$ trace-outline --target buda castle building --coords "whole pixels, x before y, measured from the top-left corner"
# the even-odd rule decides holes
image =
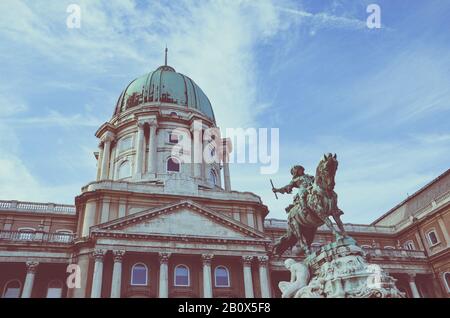
[[[290,280],[290,274],[283,265],[287,257],[299,258],[294,251],[282,257],[271,255],[272,243],[286,231],[286,220],[267,219],[268,209],[259,196],[253,193],[232,190],[227,156],[234,150],[229,139],[205,135],[208,130],[217,128],[212,106],[207,96],[193,80],[165,64],[154,71],[132,81],[120,95],[112,118],[98,129],[95,135],[99,140],[99,149],[95,153],[98,168],[96,180],[84,186],[72,205],[0,200],[0,292],[2,297],[42,298],[205,297],[267,298],[280,296],[278,282]],[[366,252],[370,261],[378,264],[397,281],[397,287],[409,297],[450,297],[450,169],[369,225],[345,224],[346,230]],[[317,248],[333,239],[332,234],[322,226],[312,247]],[[192,147],[175,156],[172,149],[185,138],[192,140]],[[203,159],[204,152],[220,159],[212,162]],[[201,152],[193,148],[199,144]]]

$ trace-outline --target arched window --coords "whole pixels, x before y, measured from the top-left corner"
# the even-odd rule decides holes
[[[48,285],[47,291],[46,298],[61,298],[62,296],[63,283],[59,280],[52,280]]]
[[[215,186],[217,183],[217,176],[214,170],[215,169],[211,169],[209,172],[209,176],[208,180],[211,185]]]
[[[15,279],[16,280],[11,280],[6,283],[2,297],[5,298],[20,298],[21,288],[21,284],[19,280]]]
[[[126,137],[125,137],[121,139],[120,138],[119,145],[119,153],[127,150],[132,148],[132,137],[130,136]]]
[[[131,176],[131,169],[130,162],[127,160],[121,163],[118,169],[118,179],[121,179],[126,178]]]
[[[190,273],[189,268],[185,265],[178,265],[175,267],[174,276],[174,285],[177,286],[190,286]]]
[[[230,287],[230,280],[229,273],[228,269],[224,266],[217,266],[215,269],[214,273],[215,281],[215,286],[218,287]]]
[[[444,283],[445,283],[447,290],[448,293],[450,293],[450,272],[447,272],[443,274]]]
[[[131,285],[136,286],[146,286],[148,283],[148,270],[146,265],[141,263],[138,263],[133,265],[131,275]]]
[[[429,244],[432,246],[438,244],[439,242],[437,235],[435,230],[434,229],[427,232],[427,236]]]
[[[384,246],[384,249],[395,249],[395,247],[391,246]]]
[[[180,162],[177,158],[171,157],[167,160],[167,172],[180,172]]]

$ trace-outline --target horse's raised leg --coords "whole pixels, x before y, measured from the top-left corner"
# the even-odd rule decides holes
[[[347,236],[347,234],[344,227],[343,223],[340,218],[340,215],[338,214],[333,214],[333,219],[335,220],[338,227],[340,231],[343,236]]]
[[[295,215],[294,218],[294,222],[296,229],[296,233],[298,233],[298,234],[297,238],[301,248],[305,253],[307,255],[311,254],[310,253],[310,250],[308,245],[303,236],[300,223],[301,221],[299,215]]]
[[[342,236],[335,228],[333,224],[329,218],[328,217],[324,217],[320,216],[319,217],[326,225],[332,232],[335,236],[336,240],[338,240],[342,238]]]

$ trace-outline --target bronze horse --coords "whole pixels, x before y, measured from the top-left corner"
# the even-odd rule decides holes
[[[310,247],[316,233],[318,227],[324,224],[330,229],[337,239],[347,236],[342,222],[340,216],[344,213],[337,207],[337,195],[334,191],[335,183],[335,176],[338,166],[338,162],[335,154],[327,154],[322,158],[317,167],[314,182],[307,190],[304,209],[297,201],[289,211],[287,231],[274,246],[273,250],[273,254],[281,256],[286,250],[291,248],[298,243],[303,251],[308,255],[310,254]],[[332,222],[328,217],[332,216],[338,227],[337,231]]]

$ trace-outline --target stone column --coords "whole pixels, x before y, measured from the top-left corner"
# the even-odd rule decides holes
[[[73,275],[69,281],[65,281],[68,283],[68,290],[70,290],[73,298],[84,298],[88,297],[87,288],[89,278],[88,276],[89,262],[90,264],[89,254],[82,253],[76,256],[72,259],[73,263],[78,265],[78,268],[70,268],[70,274]],[[80,278],[79,284],[77,287],[77,277]],[[75,273],[79,272],[79,276]]]
[[[193,177],[199,179],[201,178],[202,174],[201,170],[202,170],[203,155],[202,151],[203,151],[203,138],[202,126],[195,122],[191,127],[191,131],[193,135],[191,147],[191,156],[193,171]]]
[[[412,294],[413,298],[421,298],[420,294],[417,287],[415,280],[416,275],[414,274],[410,274],[408,278],[409,280],[409,284]]]
[[[230,178],[229,165],[228,161],[229,161],[228,155],[225,156],[227,157],[226,159],[223,163],[223,169],[224,183],[224,187],[225,191],[231,191],[231,185]]]
[[[39,264],[38,262],[31,261],[27,261],[29,262],[26,262],[26,270],[27,272],[21,297],[22,298],[30,298],[31,296],[35,278],[36,271]]]
[[[107,222],[109,219],[110,207],[111,199],[108,197],[104,197],[103,200],[101,214],[101,221],[99,222],[103,223]]]
[[[101,172],[103,157],[103,142],[100,142],[98,146],[99,148],[99,153],[97,161],[97,180],[101,180]]]
[[[447,231],[447,228],[441,216],[440,218],[439,216],[438,223],[442,232],[444,236],[445,242],[447,247],[450,247],[450,237]]]
[[[135,171],[135,177],[139,178],[140,180],[142,176],[144,153],[145,152],[144,145],[144,122],[138,122],[138,129],[136,146],[136,150]]]
[[[156,176],[157,170],[157,123],[155,120],[150,122],[149,147],[148,168],[148,173],[152,175],[151,177]]]
[[[90,227],[94,225],[96,217],[96,201],[88,201],[85,206],[84,211],[84,217],[82,231],[82,237],[86,237],[89,236]]]
[[[212,290],[211,266],[211,262],[214,256],[215,255],[209,254],[203,254],[202,256],[203,270],[203,298],[212,298],[213,295]]]
[[[245,297],[248,298],[254,298],[253,283],[252,274],[251,263],[252,265],[253,256],[244,256],[242,257],[243,261],[243,273],[244,279]]]
[[[104,250],[98,249],[93,252],[93,256],[95,260],[94,268],[93,277],[92,283],[91,298],[100,298],[101,296],[103,273],[103,262],[104,256],[106,251]]]
[[[223,169],[224,185],[224,189],[227,191],[231,191],[230,173],[229,168],[229,156],[230,148],[229,143],[231,143],[231,141],[226,140],[228,139],[223,139],[222,142],[223,159],[222,157],[223,165]]]
[[[119,201],[118,214],[118,218],[122,218],[122,217],[126,216],[126,207],[127,203],[126,199],[121,198]]]
[[[268,256],[260,256],[258,257],[259,267],[259,274],[261,293],[261,298],[270,298],[270,287],[268,277],[267,264],[268,266]]]
[[[101,176],[100,180],[105,180],[109,178],[109,171],[110,159],[111,147],[111,143],[114,139],[113,135],[111,132],[107,132],[103,138],[103,156],[102,161]]]
[[[114,250],[113,253],[114,262],[111,289],[111,298],[120,298],[121,296],[121,292],[122,270],[122,262],[125,251],[123,250]]]
[[[168,286],[169,282],[168,275],[168,261],[171,254],[169,253],[159,253],[160,268],[159,279],[159,298],[168,298]]]

